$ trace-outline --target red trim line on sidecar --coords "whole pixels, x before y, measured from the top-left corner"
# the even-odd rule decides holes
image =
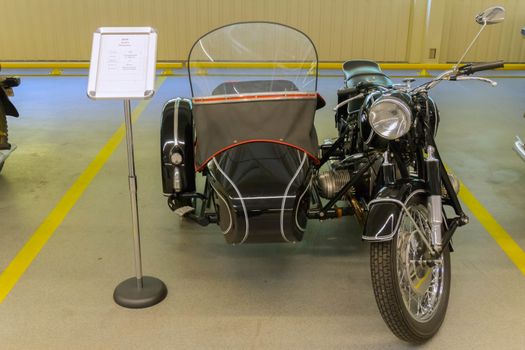
[[[309,156],[313,161],[316,165],[320,163],[320,160],[309,152],[304,149],[300,147],[283,141],[268,139],[255,139],[253,140],[247,140],[236,143],[228,146],[216,152],[202,163],[199,167],[195,166],[196,172],[201,172],[205,167],[213,158],[226,151],[232,148],[242,145],[250,143],[262,142],[279,144],[291,147],[299,150],[303,152]]]

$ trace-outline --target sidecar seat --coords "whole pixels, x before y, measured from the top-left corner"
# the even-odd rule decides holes
[[[309,196],[308,190],[309,166],[308,156],[296,149],[275,143],[248,143],[233,148],[216,156],[208,165],[211,183],[217,196],[215,201],[219,225],[227,242],[231,244],[283,242],[301,242],[306,225]]]
[[[376,62],[365,60],[349,60],[344,63],[342,69],[345,76],[345,82],[347,87],[356,87],[359,83],[371,84],[380,86],[391,87],[393,83],[381,70],[379,66]]]

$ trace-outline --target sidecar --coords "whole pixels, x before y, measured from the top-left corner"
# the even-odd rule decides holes
[[[297,30],[275,23],[250,22],[234,24],[217,29],[200,38],[191,49],[187,65],[192,94],[192,99],[176,98],[166,103],[162,114],[161,135],[161,160],[163,191],[171,208],[181,215],[193,219],[203,225],[216,222],[229,244],[273,242],[295,242],[301,240],[306,226],[313,172],[312,166],[318,163],[318,142],[314,122],[315,111],[325,104],[317,92],[317,53],[309,38]],[[203,188],[201,192],[197,190],[199,182]],[[232,75],[239,79],[231,82]],[[196,181],[202,175],[203,181]]]

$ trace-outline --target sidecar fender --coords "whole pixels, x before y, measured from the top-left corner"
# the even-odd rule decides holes
[[[404,205],[416,194],[425,192],[423,183],[415,182],[405,182],[407,183],[397,184],[394,186],[384,187],[378,194],[369,204],[369,209],[363,232],[362,239],[371,242],[378,242],[391,240],[397,232]]]
[[[177,193],[185,193],[196,192],[195,179],[194,156],[194,142],[193,119],[191,101],[187,99],[177,98],[166,102],[163,110],[160,136],[161,142],[160,146],[161,150],[161,163],[163,192],[165,196],[171,196]],[[179,162],[175,164],[172,157],[174,153],[178,154]]]

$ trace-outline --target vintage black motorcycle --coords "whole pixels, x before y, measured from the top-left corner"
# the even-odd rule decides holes
[[[16,145],[10,145],[8,138],[8,133],[7,116],[19,117],[19,113],[13,104],[9,101],[9,96],[13,96],[13,88],[20,84],[20,78],[9,76],[0,76],[0,171],[2,170],[6,160],[12,152],[16,149]]]
[[[380,312],[393,333],[407,341],[417,343],[427,340],[437,332],[445,316],[450,290],[450,241],[456,228],[469,222],[456,196],[459,182],[445,170],[434,140],[439,121],[438,109],[427,92],[441,81],[472,79],[469,75],[477,71],[502,67],[502,62],[458,66],[423,85],[413,89],[408,82],[396,86],[372,61],[349,61],[344,64],[345,86],[339,90],[335,119],[339,137],[319,146],[313,120],[316,110],[326,103],[316,91],[318,65],[316,49],[308,36],[294,29],[277,23],[251,22],[234,24],[219,28],[200,38],[191,49],[187,65],[193,99],[175,98],[164,106],[161,130],[161,159],[163,190],[172,210],[203,225],[217,223],[228,243],[299,242],[303,237],[308,219],[324,219],[353,215],[364,225],[363,239],[371,243],[371,266],[373,286]],[[502,14],[499,10],[489,10],[480,16],[483,26],[498,21]],[[197,193],[196,172],[201,172],[205,177],[204,191]],[[456,216],[449,218],[442,205],[452,206]]]

